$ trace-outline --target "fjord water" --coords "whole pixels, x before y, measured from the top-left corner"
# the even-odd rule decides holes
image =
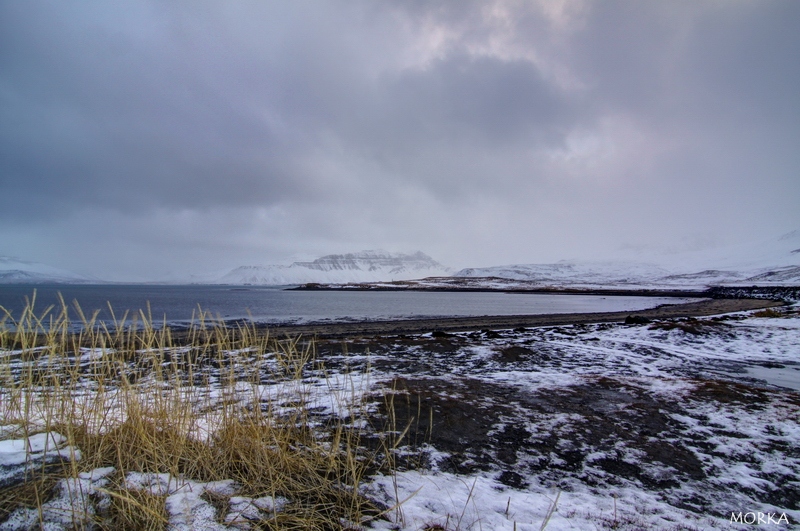
[[[284,287],[180,285],[3,285],[0,289],[0,305],[16,319],[36,291],[34,311],[38,315],[53,304],[56,311],[61,308],[59,294],[71,309],[76,302],[87,316],[99,309],[98,320],[111,321],[110,306],[119,320],[127,310],[130,316],[142,310],[157,324],[167,319],[176,324],[187,322],[198,316],[199,308],[214,318],[226,320],[249,319],[261,323],[303,323],[325,321],[381,320],[457,316],[509,315],[630,311],[684,302],[689,299],[660,297],[535,294],[488,292],[323,291],[292,291]],[[74,319],[78,314],[71,310]]]

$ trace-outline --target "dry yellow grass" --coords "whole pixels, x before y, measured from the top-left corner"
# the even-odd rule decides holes
[[[176,342],[168,326],[155,326],[147,313],[121,316],[110,326],[80,312],[78,326],[70,319],[67,304],[35,313],[33,299],[20,317],[5,312],[0,325],[0,421],[7,438],[27,438],[37,433],[56,432],[67,438],[65,447],[81,453],[29,472],[24,482],[0,489],[0,523],[16,508],[26,506],[38,510],[40,518],[57,482],[106,466],[114,469],[101,493],[110,501],[89,515],[76,515],[78,526],[108,529],[163,529],[167,523],[166,496],[131,487],[126,480],[130,473],[156,473],[198,482],[234,480],[238,497],[286,499],[284,506],[262,511],[252,524],[262,529],[338,529],[379,516],[382,509],[360,493],[366,474],[385,466],[393,444],[369,451],[362,442],[365,415],[358,391],[328,393],[346,414],[313,417],[314,389],[303,380],[315,364],[314,344],[289,340],[276,340],[245,324],[232,331],[199,311],[185,341]],[[230,496],[205,495],[214,507],[224,509]]]

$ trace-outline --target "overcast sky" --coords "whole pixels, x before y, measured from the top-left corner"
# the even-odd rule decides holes
[[[635,250],[644,254],[720,245],[763,235],[773,237],[800,227],[800,4],[797,0],[644,1],[574,0],[330,1],[0,1],[0,254],[49,264],[115,281],[173,278],[364,249],[425,252],[452,268],[616,257]]]

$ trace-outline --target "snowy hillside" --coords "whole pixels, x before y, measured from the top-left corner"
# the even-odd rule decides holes
[[[33,284],[56,283],[82,283],[97,282],[97,280],[74,273],[70,271],[49,266],[44,264],[19,260],[12,258],[0,256],[0,284]]]
[[[627,262],[578,262],[562,261],[554,264],[537,264],[517,265],[464,269],[454,274],[455,277],[491,277],[522,281],[529,281],[548,286],[641,284],[644,279],[655,279],[664,277],[670,274],[669,270],[650,264]]]
[[[315,283],[375,282],[412,279],[450,274],[450,270],[423,253],[419,252],[413,254],[391,253],[384,251],[364,251],[357,253],[328,255],[309,262],[295,262],[287,266],[276,265],[266,266],[245,266],[235,269],[216,281],[223,284],[288,285],[292,284]]]
[[[531,264],[461,269],[453,277],[472,278],[491,277],[520,282],[530,286],[565,287],[616,287],[647,288],[660,287],[698,289],[715,285],[800,285],[800,231],[794,231],[779,238],[722,248],[657,256],[648,256],[648,262],[634,260],[606,262],[576,261],[562,261],[550,264]]]

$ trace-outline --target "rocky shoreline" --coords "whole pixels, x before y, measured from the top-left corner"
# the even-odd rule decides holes
[[[649,320],[699,317],[784,306],[785,302],[767,299],[742,298],[740,299],[706,299],[685,304],[665,305],[645,310],[616,312],[529,315],[462,317],[381,321],[371,321],[272,326],[263,325],[263,329],[277,337],[315,336],[321,338],[336,338],[378,335],[412,334],[431,332],[442,332],[447,333],[565,325],[621,322],[632,319],[642,322]]]
[[[714,290],[691,290],[654,288],[650,289],[598,288],[538,287],[522,287],[519,282],[496,278],[474,279],[456,279],[445,277],[446,278],[423,279],[432,281],[428,284],[421,281],[395,281],[388,283],[367,283],[339,284],[307,283],[288,289],[294,291],[415,291],[438,292],[492,292],[534,294],[624,296],[659,297],[701,298],[714,297]],[[496,282],[495,286],[475,281]]]

